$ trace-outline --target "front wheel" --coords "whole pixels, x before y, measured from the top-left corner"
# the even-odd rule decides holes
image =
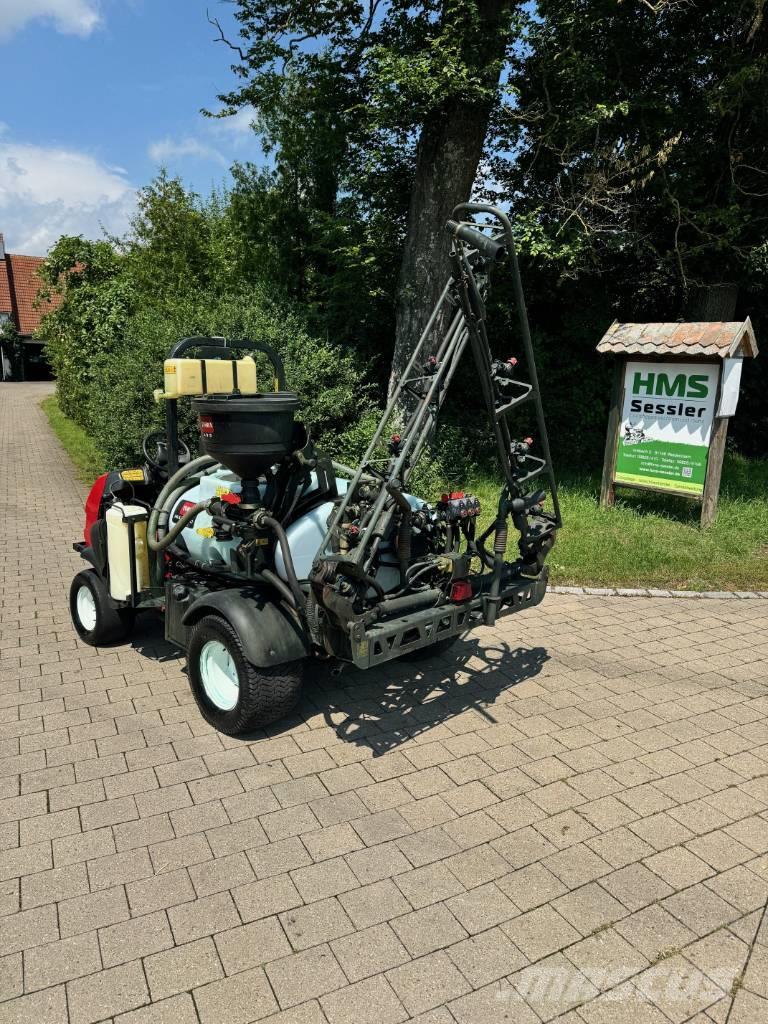
[[[297,660],[274,666],[256,667],[247,660],[238,633],[226,619],[217,615],[206,615],[192,627],[187,654],[189,677],[193,694],[203,717],[215,728],[226,735],[235,736],[260,728],[288,715],[298,702],[304,677],[304,660]]]
[[[131,609],[116,608],[110,601],[105,583],[99,574],[93,569],[80,571],[72,581],[69,600],[71,617],[77,633],[84,642],[92,646],[100,646],[126,639],[133,629],[135,616]]]

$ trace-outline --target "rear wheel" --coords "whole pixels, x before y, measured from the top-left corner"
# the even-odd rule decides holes
[[[74,577],[70,590],[70,610],[73,623],[78,634],[83,641],[92,646],[100,646],[126,639],[133,629],[135,616],[133,610],[116,608],[111,604],[105,583],[100,575],[93,569],[81,571]]]
[[[273,666],[258,667],[248,662],[237,631],[226,619],[217,615],[206,615],[192,627],[187,654],[189,677],[192,691],[203,717],[220,732],[234,736],[260,728],[288,715],[298,702],[304,675],[304,659]]]

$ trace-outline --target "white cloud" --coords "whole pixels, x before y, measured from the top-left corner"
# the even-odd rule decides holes
[[[0,141],[0,226],[10,251],[43,256],[51,244],[62,234],[81,234],[93,238],[102,236],[104,230],[116,234],[124,233],[135,208],[135,190],[121,168],[108,166],[90,155],[79,151],[4,141],[4,136]]]
[[[236,137],[241,136],[251,136],[253,132],[253,124],[257,115],[256,109],[249,105],[242,108],[234,114],[228,117],[211,119],[208,123],[215,132]]]
[[[101,21],[100,10],[100,0],[0,0],[0,39],[9,37],[29,22],[42,19],[52,23],[56,30],[62,33],[78,35],[84,37],[90,35]]]
[[[227,167],[227,162],[223,155],[212,147],[207,145],[192,137],[176,140],[167,137],[153,143],[148,148],[148,154],[151,160],[159,164],[163,164],[185,157],[195,157],[206,160],[212,160]]]

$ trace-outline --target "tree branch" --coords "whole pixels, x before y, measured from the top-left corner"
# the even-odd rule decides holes
[[[242,62],[246,63],[247,59],[245,54],[240,46],[231,42],[224,34],[222,27],[218,18],[212,18],[206,8],[206,17],[209,24],[218,30],[219,36],[213,40],[217,42],[222,42],[238,55]]]

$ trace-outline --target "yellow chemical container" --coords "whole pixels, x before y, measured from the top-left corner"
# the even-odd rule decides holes
[[[129,530],[135,529],[135,549],[136,583],[137,591],[146,590],[150,584],[147,538],[147,510],[141,506],[116,502],[106,511],[107,535],[107,553],[109,570],[110,596],[116,600],[127,600],[131,595],[131,574],[130,563]],[[131,523],[125,520],[129,516],[142,518]]]
[[[250,356],[237,360],[180,358],[164,360],[164,398],[173,399],[183,396],[230,393],[236,389],[243,394],[254,394],[258,393],[255,361]]]

